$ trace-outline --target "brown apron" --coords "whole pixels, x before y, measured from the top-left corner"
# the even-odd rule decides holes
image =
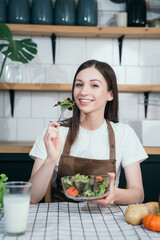
[[[108,171],[109,172],[113,172],[116,173],[116,169],[115,148],[115,138],[113,129],[109,121],[107,120],[109,134],[110,152],[110,159],[100,160],[84,158],[76,157],[68,155],[70,154],[71,145],[69,145],[69,141],[68,140],[70,133],[70,129],[69,129],[64,148],[63,152],[60,159],[59,164],[57,176],[57,187],[52,202],[59,202],[68,201],[75,202],[65,197],[65,196],[62,189],[61,178],[61,177],[66,176],[72,176],[77,174],[78,173],[85,175],[106,175]],[[51,198],[47,200],[51,201]],[[47,201],[46,197],[45,200]]]

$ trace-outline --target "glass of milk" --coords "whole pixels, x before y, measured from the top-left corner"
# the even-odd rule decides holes
[[[21,235],[25,233],[27,227],[27,223],[29,210],[30,200],[30,195],[32,183],[26,182],[14,181],[16,182],[7,182],[3,184],[3,196],[4,210],[4,214],[5,232],[10,235]]]

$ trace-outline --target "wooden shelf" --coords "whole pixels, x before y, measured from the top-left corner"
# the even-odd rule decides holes
[[[92,38],[119,38],[123,35],[125,35],[125,38],[132,39],[160,39],[160,28],[150,27],[149,28],[145,27],[98,27],[76,26],[64,26],[58,25],[60,26],[52,25],[39,25],[29,24],[31,25],[25,24],[7,24],[8,26],[11,30],[14,35],[36,36],[46,36],[50,37],[53,33],[58,37],[74,37],[79,38],[83,37]]]
[[[30,151],[33,145],[33,142],[18,142],[14,141],[16,142],[4,141],[0,141],[0,153],[24,153],[28,154]],[[144,147],[145,151],[146,149],[147,154],[152,155],[160,155],[160,147]]]
[[[133,92],[137,93],[146,92],[152,92],[156,93],[160,92],[160,85],[118,85],[118,88],[119,92]]]
[[[72,87],[72,84],[45,84],[23,83],[0,83],[0,90],[7,90],[28,91],[71,91]]]
[[[27,91],[71,91],[72,89],[72,84],[45,84],[23,83],[0,83],[0,90],[8,90]],[[136,93],[143,92],[160,92],[160,85],[118,85],[118,88],[119,92],[138,92]]]

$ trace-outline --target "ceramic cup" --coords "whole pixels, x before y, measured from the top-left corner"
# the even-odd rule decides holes
[[[31,188],[32,184],[28,182],[22,182],[17,181],[13,182],[7,182],[3,184],[3,196],[4,210],[5,230],[6,234],[13,235],[21,235],[25,233],[27,227],[28,213],[29,212],[30,196]]]
[[[116,17],[116,26],[119,27],[126,27],[127,25],[127,12],[119,12]]]

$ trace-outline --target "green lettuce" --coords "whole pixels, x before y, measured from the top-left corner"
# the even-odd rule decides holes
[[[3,208],[3,197],[2,184],[8,180],[8,177],[4,174],[0,174],[0,213],[2,208]]]

